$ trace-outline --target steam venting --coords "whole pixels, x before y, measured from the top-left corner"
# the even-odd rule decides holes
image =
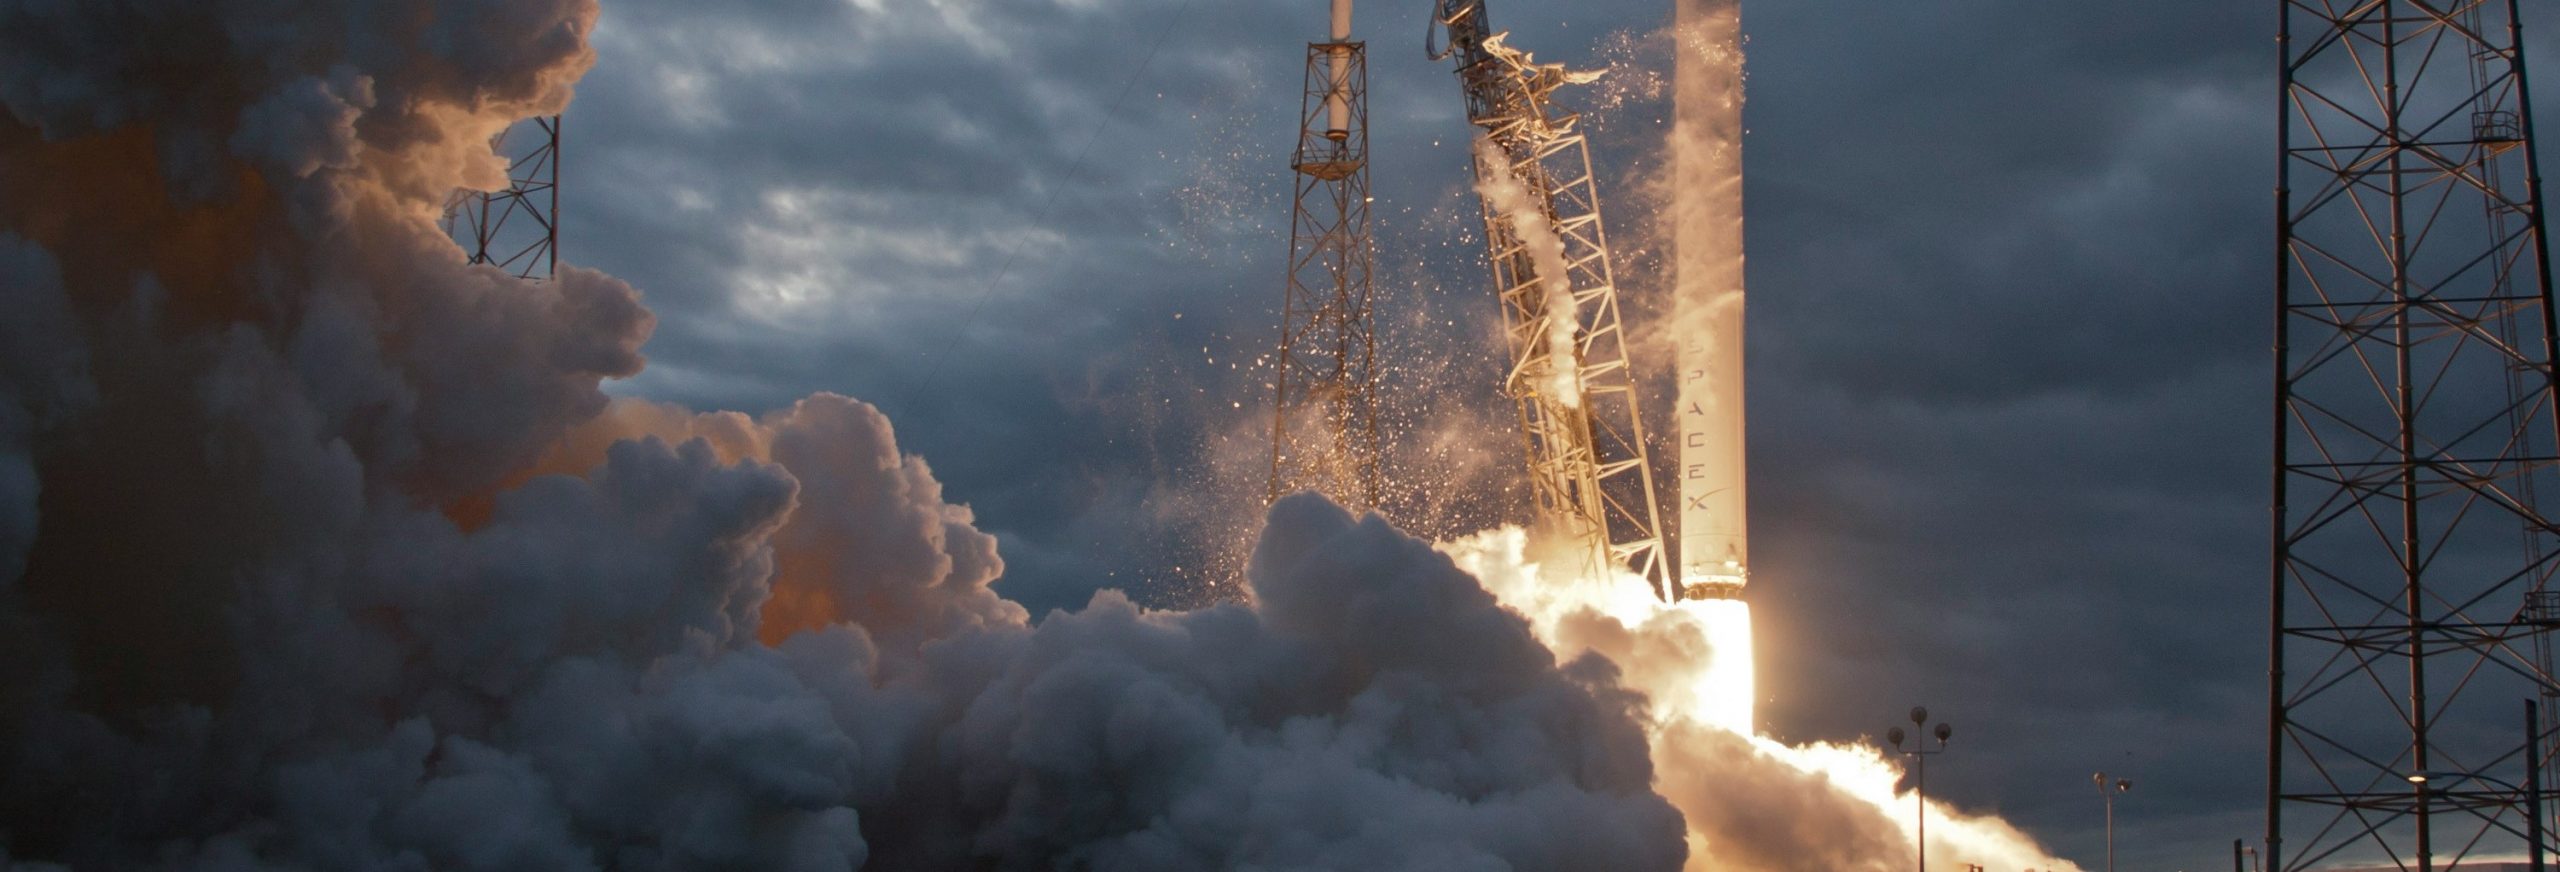
[[[1564,242],[1538,200],[1516,176],[1509,156],[1490,135],[1479,133],[1474,140],[1475,157],[1485,169],[1480,173],[1479,191],[1512,230],[1534,263],[1543,293],[1539,327],[1548,348],[1549,372],[1542,374],[1550,383],[1540,392],[1560,399],[1567,408],[1580,408],[1583,395],[1577,343],[1581,320],[1569,277],[1571,273]]]

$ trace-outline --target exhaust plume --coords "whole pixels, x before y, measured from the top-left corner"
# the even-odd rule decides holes
[[[1660,790],[1684,815],[1690,851],[1684,868],[1693,872],[1789,872],[1815,869],[1854,872],[1893,872],[1911,867],[1915,850],[1914,804],[1897,764],[1874,746],[1821,743],[1794,747],[1738,729],[1730,686],[1752,661],[1746,614],[1734,600],[1663,603],[1642,576],[1582,566],[1579,549],[1545,547],[1520,528],[1506,526],[1438,546],[1519,614],[1560,658],[1598,655],[1625,666],[1624,685],[1650,700],[1644,720]],[[2004,869],[2078,870],[2078,866],[2049,855],[2028,836],[1996,817],[1972,814],[1930,801],[1929,853],[1934,860]]]

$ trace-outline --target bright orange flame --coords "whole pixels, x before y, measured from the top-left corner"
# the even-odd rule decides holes
[[[1625,685],[1645,693],[1651,701],[1649,732],[1659,777],[1667,783],[1699,781],[1701,773],[1680,770],[1699,765],[1703,754],[1752,754],[1802,776],[1797,782],[1873,808],[1898,832],[1905,852],[1915,837],[1912,799],[1896,790],[1902,772],[1885,752],[1869,745],[1817,743],[1793,747],[1756,734],[1751,729],[1756,688],[1749,609],[1740,601],[1661,602],[1643,577],[1623,572],[1591,573],[1571,564],[1572,558],[1541,560],[1542,555],[1580,553],[1572,548],[1540,549],[1522,529],[1507,526],[1439,546],[1463,568],[1478,577],[1499,600],[1528,619],[1537,635],[1562,659],[1596,651],[1620,665]],[[2031,838],[1996,817],[1969,815],[1932,801],[1928,807],[1930,857],[1997,867],[2079,871],[2077,866],[2046,854]],[[1665,791],[1692,823],[1690,872],[1725,868],[1699,824],[1710,812],[1692,805],[1702,793],[1731,793],[1709,783],[1706,791]],[[1714,733],[1731,734],[1742,742],[1716,739]]]

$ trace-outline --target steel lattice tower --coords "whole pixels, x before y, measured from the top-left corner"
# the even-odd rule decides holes
[[[561,116],[530,118],[531,128],[521,124],[493,138],[492,148],[504,155],[510,141],[529,146],[510,161],[508,188],[495,192],[457,191],[446,205],[445,227],[464,247],[472,264],[491,264],[522,278],[549,278],[556,272],[558,240],[558,180]]]
[[[2540,791],[2535,752],[2550,750],[2519,717],[2520,701],[2552,693],[2541,607],[2560,547],[2560,529],[2536,505],[2555,475],[2554,328],[2548,260],[2515,0],[2281,0],[2283,15],[2271,605],[2267,851],[2271,870],[2355,862],[2429,871],[2521,852],[2527,839],[2526,801]]]
[[[1317,491],[1353,507],[1377,507],[1381,497],[1372,308],[1373,241],[1371,236],[1365,44],[1348,40],[1348,3],[1338,8],[1335,40],[1308,44],[1301,130],[1291,165],[1295,172],[1291,248],[1274,377],[1275,403],[1269,492],[1272,499],[1295,491]]]
[[[1645,576],[1665,599],[1678,599],[1665,556],[1652,470],[1633,373],[1626,353],[1613,271],[1587,142],[1577,128],[1579,116],[1549,99],[1557,88],[1589,80],[1507,46],[1491,29],[1484,0],[1440,0],[1435,33],[1446,31],[1449,45],[1434,58],[1455,56],[1469,117],[1493,146],[1477,150],[1475,163],[1493,283],[1499,298],[1512,362],[1505,390],[1517,403],[1537,508],[1545,525],[1588,543],[1595,565],[1622,567]],[[1554,275],[1498,205],[1487,187],[1517,182],[1561,244],[1562,275]],[[1570,337],[1569,360],[1556,355],[1558,328]],[[1574,385],[1571,396],[1558,388],[1560,373]],[[1570,299],[1571,312],[1555,311],[1560,299]]]

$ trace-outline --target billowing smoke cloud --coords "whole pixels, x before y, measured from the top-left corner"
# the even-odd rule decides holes
[[[1155,613],[1112,593],[1037,623],[988,588],[1003,568],[994,547],[869,405],[824,395],[758,418],[607,401],[598,384],[637,372],[653,318],[623,281],[578,267],[536,284],[468,265],[435,224],[448,190],[501,182],[486,138],[516,118],[561,110],[589,56],[594,0],[276,3],[253,0],[0,1],[0,433],[0,866],[207,869],[1676,869],[1686,855],[1681,817],[1655,790],[1641,701],[1597,655],[1558,661],[1525,621],[1431,547],[1310,497],[1276,505],[1251,563],[1252,603]]]

